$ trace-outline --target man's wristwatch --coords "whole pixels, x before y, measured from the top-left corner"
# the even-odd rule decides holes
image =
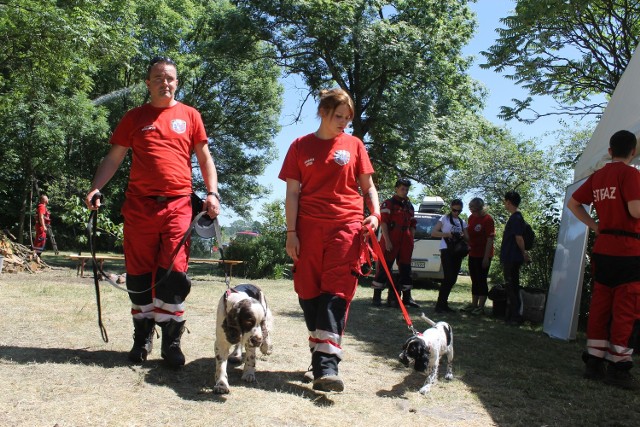
[[[211,195],[217,198],[219,202],[221,201],[221,197],[220,196],[217,192],[211,191],[207,193],[207,196]]]

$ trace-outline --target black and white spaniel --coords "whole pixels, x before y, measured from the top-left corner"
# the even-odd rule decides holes
[[[447,365],[445,379],[449,380],[453,379],[452,364],[454,355],[453,344],[453,335],[451,326],[447,323],[441,321],[437,323],[426,317],[423,312],[422,318],[426,320],[432,327],[426,330],[420,335],[415,335],[407,340],[404,345],[402,353],[399,356],[401,361],[405,366],[409,366],[411,360],[414,360],[414,369],[421,372],[426,372],[427,377],[423,386],[419,390],[421,394],[425,394],[429,392],[432,385],[436,383],[439,367],[440,359],[446,355],[447,359]]]
[[[220,300],[217,309],[215,350],[216,366],[214,393],[219,394],[225,394],[230,392],[227,371],[227,363],[230,357],[240,359],[244,348],[244,365],[242,379],[248,382],[255,382],[256,348],[260,348],[261,352],[266,355],[271,354],[272,348],[271,339],[273,319],[264,294],[257,286],[249,284],[241,284],[234,288],[227,290]]]

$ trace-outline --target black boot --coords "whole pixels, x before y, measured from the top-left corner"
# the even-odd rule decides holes
[[[153,337],[155,330],[155,321],[152,319],[137,319],[133,318],[134,328],[134,334],[133,336],[134,342],[133,346],[128,355],[129,360],[134,363],[141,363],[145,361],[152,350],[153,344]]]
[[[606,374],[606,369],[605,360],[601,358],[590,355],[584,352],[582,356],[583,360],[585,363],[585,370],[582,378],[593,380],[601,380],[605,378]]]
[[[382,289],[374,289],[374,293],[372,303],[372,305],[379,307],[382,303],[381,298],[382,293]]]
[[[161,355],[170,367],[175,368],[182,367],[185,363],[185,357],[180,347],[180,340],[185,328],[185,322],[178,322],[172,319],[167,322],[159,323],[162,329],[162,338]]]
[[[408,306],[416,308],[420,308],[420,305],[414,300],[413,299],[411,295],[411,290],[406,290],[408,291],[403,291],[403,305]]]

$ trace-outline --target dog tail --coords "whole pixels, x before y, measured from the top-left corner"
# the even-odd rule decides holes
[[[433,327],[436,323],[430,319],[422,312],[421,314],[421,318],[426,321],[429,325]]]

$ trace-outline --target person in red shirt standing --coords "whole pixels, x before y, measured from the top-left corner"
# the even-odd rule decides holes
[[[493,218],[484,210],[485,204],[483,199],[476,197],[471,200],[469,204],[469,209],[471,213],[468,219],[468,226],[467,230],[469,238],[468,242],[470,250],[469,251],[468,266],[472,284],[472,300],[471,304],[462,309],[475,315],[484,314],[484,309],[488,294],[488,285],[487,280],[492,259],[494,252],[495,227]]]
[[[364,233],[363,224],[377,229],[380,219],[378,195],[372,179],[373,169],[367,152],[361,140],[344,132],[354,114],[354,105],[350,96],[343,89],[321,90],[318,112],[321,122],[317,131],[296,139],[290,146],[279,175],[280,180],[286,181],[285,211],[287,228],[286,251],[294,261],[293,272],[294,289],[298,295],[308,331],[313,379],[313,389],[325,392],[344,391],[344,383],[338,374],[338,365],[343,356],[341,343],[349,306],[356,291]],[[371,215],[363,219],[363,197]]]
[[[47,237],[47,227],[50,223],[50,213],[47,207],[49,200],[47,195],[42,194],[36,209],[35,239],[33,245],[33,249],[39,257],[42,253],[44,251]]]
[[[579,220],[595,231],[596,237],[593,248],[592,263],[594,281],[588,318],[586,351],[582,358],[586,363],[584,378],[597,380],[603,379],[605,383],[622,388],[634,390],[640,389],[640,384],[630,371],[633,365],[632,354],[640,345],[640,172],[629,164],[636,154],[637,137],[629,131],[620,130],[611,137],[609,151],[612,161],[594,173],[572,195],[567,206]],[[600,222],[595,221],[582,205],[594,205]]]
[[[184,328],[185,300],[190,291],[191,283],[187,273],[190,244],[183,245],[175,255],[173,267],[166,280],[160,280],[166,275],[180,241],[189,228],[192,216],[191,198],[192,188],[191,156],[195,152],[208,193],[204,207],[210,217],[215,218],[220,211],[216,168],[208,147],[208,141],[201,117],[197,110],[175,100],[175,93],[178,84],[176,63],[165,57],[156,57],[150,61],[145,82],[150,96],[150,102],[127,112],[111,136],[111,149],[99,165],[85,201],[89,209],[99,209],[100,200],[92,201],[93,197],[111,179],[128,152],[132,150],[132,161],[125,202],[122,208],[124,219],[124,249],[127,273],[126,282],[131,302],[134,327],[134,343],[128,357],[131,362],[140,363],[146,360],[152,348],[153,336],[156,324],[162,328],[161,357],[172,367],[181,367],[186,361],[179,345]]]
[[[399,274],[399,285],[404,305],[419,308],[419,304],[411,296],[412,285],[411,270],[411,259],[414,247],[414,238],[416,227],[416,221],[414,217],[414,207],[407,196],[411,184],[410,180],[402,178],[396,181],[395,188],[395,195],[383,202],[380,209],[381,213],[381,221],[380,228],[382,236],[380,242],[381,247],[385,249],[384,256],[388,268],[392,267],[393,263],[397,262]],[[379,267],[372,285],[374,290],[373,305],[380,306],[382,292],[387,285],[388,278],[384,269]],[[389,289],[387,299],[387,306],[398,306],[397,298],[393,289]]]

